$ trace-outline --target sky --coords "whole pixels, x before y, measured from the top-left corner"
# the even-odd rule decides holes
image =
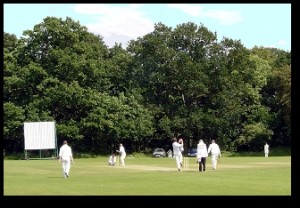
[[[179,25],[184,23],[193,22],[199,26],[202,25],[212,32],[216,32],[219,41],[225,37],[240,41],[246,48],[250,49],[256,46],[261,47],[272,47],[287,51],[291,51],[291,3],[253,4],[215,4],[173,4],[111,4],[107,3],[93,4],[60,4],[56,3],[50,4],[25,4],[7,3],[3,5],[4,32],[14,34],[20,38],[25,30],[32,30],[35,25],[43,22],[44,18],[49,16],[65,19],[69,17],[75,21],[79,21],[80,25],[88,27],[88,31],[101,36],[108,47],[112,47],[116,43],[121,43],[124,48],[128,45],[128,41],[137,39],[153,31],[155,24],[161,23],[174,29]]]

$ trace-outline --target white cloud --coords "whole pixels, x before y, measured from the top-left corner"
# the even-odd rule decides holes
[[[192,5],[180,4],[167,4],[167,7],[174,8],[178,9],[187,14],[193,16],[197,16],[197,17],[201,16],[202,7],[200,6],[195,5],[191,4]]]
[[[225,25],[232,25],[243,21],[243,19],[239,11],[218,10],[212,10],[206,11],[200,6],[192,4],[191,5],[181,4],[167,4],[168,7],[178,9],[182,11],[182,12],[192,16],[201,17],[206,17],[216,19],[218,20],[220,24]]]
[[[142,4],[118,4],[113,5],[107,4],[78,4],[73,7],[75,12],[90,17],[91,22],[84,25],[94,34],[98,34],[103,37],[104,42],[111,48],[116,42],[121,44],[125,48],[130,40],[134,40],[154,30],[154,22],[149,18],[145,14],[140,8],[146,5]],[[239,12],[235,11],[216,10],[204,11],[201,6],[193,4],[167,4],[168,7],[181,10],[182,12],[191,16],[212,18],[218,20],[222,24],[235,24],[242,21],[242,18]]]
[[[205,12],[204,16],[212,18],[219,20],[220,24],[225,25],[232,25],[243,21],[243,19],[240,13],[241,12],[236,11],[232,11],[218,10],[211,10],[207,12]]]
[[[99,4],[78,4],[80,5],[75,5],[74,10],[79,13],[92,16],[90,17],[94,22],[85,25],[89,30],[89,31],[102,36],[104,41],[110,47],[114,46],[115,40],[122,40],[121,42],[123,47],[126,47],[129,40],[135,39],[148,33],[153,31],[154,27],[154,23],[149,18],[145,17],[143,12],[138,9],[143,5],[139,4],[130,4],[126,6],[111,5]]]
[[[286,41],[284,40],[279,40],[278,43],[280,45],[285,45],[286,43]]]

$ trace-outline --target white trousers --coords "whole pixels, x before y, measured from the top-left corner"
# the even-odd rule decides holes
[[[211,156],[212,168],[215,170],[217,167],[218,154],[212,154]]]
[[[66,173],[68,176],[69,174],[71,165],[71,161],[69,160],[64,160],[60,161],[62,162],[62,168],[64,177]]]
[[[124,166],[125,166],[125,161],[124,161],[126,157],[126,152],[124,155],[123,153],[120,157],[121,165]]]
[[[180,163],[184,162],[183,161],[183,157],[182,152],[180,152],[178,158],[179,156]]]
[[[181,161],[180,155],[175,155],[177,156],[174,155],[176,162],[177,168],[180,169],[181,169],[181,163],[180,165]]]

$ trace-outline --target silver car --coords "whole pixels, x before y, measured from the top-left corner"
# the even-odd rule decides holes
[[[155,148],[152,155],[154,156],[152,157],[166,157],[166,151],[162,148]]]

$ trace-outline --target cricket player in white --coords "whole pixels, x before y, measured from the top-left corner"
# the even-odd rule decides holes
[[[199,164],[199,172],[205,172],[206,168],[206,157],[208,156],[207,147],[207,146],[202,139],[200,139],[198,144],[197,145],[197,161]]]
[[[108,164],[110,166],[115,166],[116,162],[116,158],[115,154],[113,154],[109,157]]]
[[[126,154],[124,146],[121,144],[119,146],[119,150],[116,150],[117,152],[121,154],[120,157],[121,165],[124,166],[125,166],[125,161],[124,161],[126,157]]]
[[[68,179],[70,170],[71,164],[71,162],[74,163],[73,158],[71,147],[69,146],[68,145],[66,140],[64,140],[59,152],[59,162],[62,163],[63,174],[66,179],[67,177]]]
[[[211,142],[211,143],[208,148],[208,154],[212,153],[211,154],[211,158],[213,171],[214,169],[215,171],[217,167],[217,163],[218,157],[221,157],[221,152],[219,147],[217,143],[216,145],[214,138]]]
[[[176,160],[176,162],[178,170],[179,172],[181,169],[181,165],[180,156],[181,154],[180,147],[183,147],[183,143],[179,144],[181,143],[178,143],[176,138],[173,138],[173,142],[172,144],[173,150],[173,154]]]
[[[265,157],[268,157],[269,151],[269,146],[267,142],[266,142],[264,146],[264,149]]]
[[[180,147],[179,148],[180,152],[179,150],[179,159],[181,167],[183,166],[183,155],[184,147],[182,146]],[[183,141],[182,137],[179,137],[178,143],[184,145],[183,142]]]

